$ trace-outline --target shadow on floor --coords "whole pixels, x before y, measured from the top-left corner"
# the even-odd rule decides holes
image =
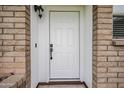
[[[72,83],[68,82],[69,83],[65,82],[52,82],[50,83],[39,83],[38,88],[86,88],[84,84],[80,82],[76,83]]]

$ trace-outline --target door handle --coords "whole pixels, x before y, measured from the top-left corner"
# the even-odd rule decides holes
[[[52,54],[53,50],[53,44],[50,44],[50,60],[54,59],[53,58]]]
[[[37,43],[35,43],[35,48],[37,48]]]

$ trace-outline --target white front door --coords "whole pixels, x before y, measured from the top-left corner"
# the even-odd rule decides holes
[[[51,47],[54,50],[50,52],[50,79],[55,79],[53,80],[60,79],[79,79],[80,75],[79,68],[80,70],[79,61],[79,27],[80,29],[79,24],[80,26],[79,17],[80,13],[77,11],[78,12],[73,12],[69,11],[63,12],[55,11],[57,12],[50,12],[50,44],[52,44]]]

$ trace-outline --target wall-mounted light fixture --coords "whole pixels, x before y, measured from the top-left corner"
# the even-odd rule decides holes
[[[44,10],[41,5],[34,5],[34,9],[36,13],[38,10],[39,14],[38,16],[41,18],[42,17],[42,13]]]

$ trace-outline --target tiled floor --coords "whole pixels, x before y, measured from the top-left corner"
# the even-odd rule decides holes
[[[39,85],[38,88],[84,88],[86,87],[82,84],[53,84],[55,85],[52,84],[50,85]]]

